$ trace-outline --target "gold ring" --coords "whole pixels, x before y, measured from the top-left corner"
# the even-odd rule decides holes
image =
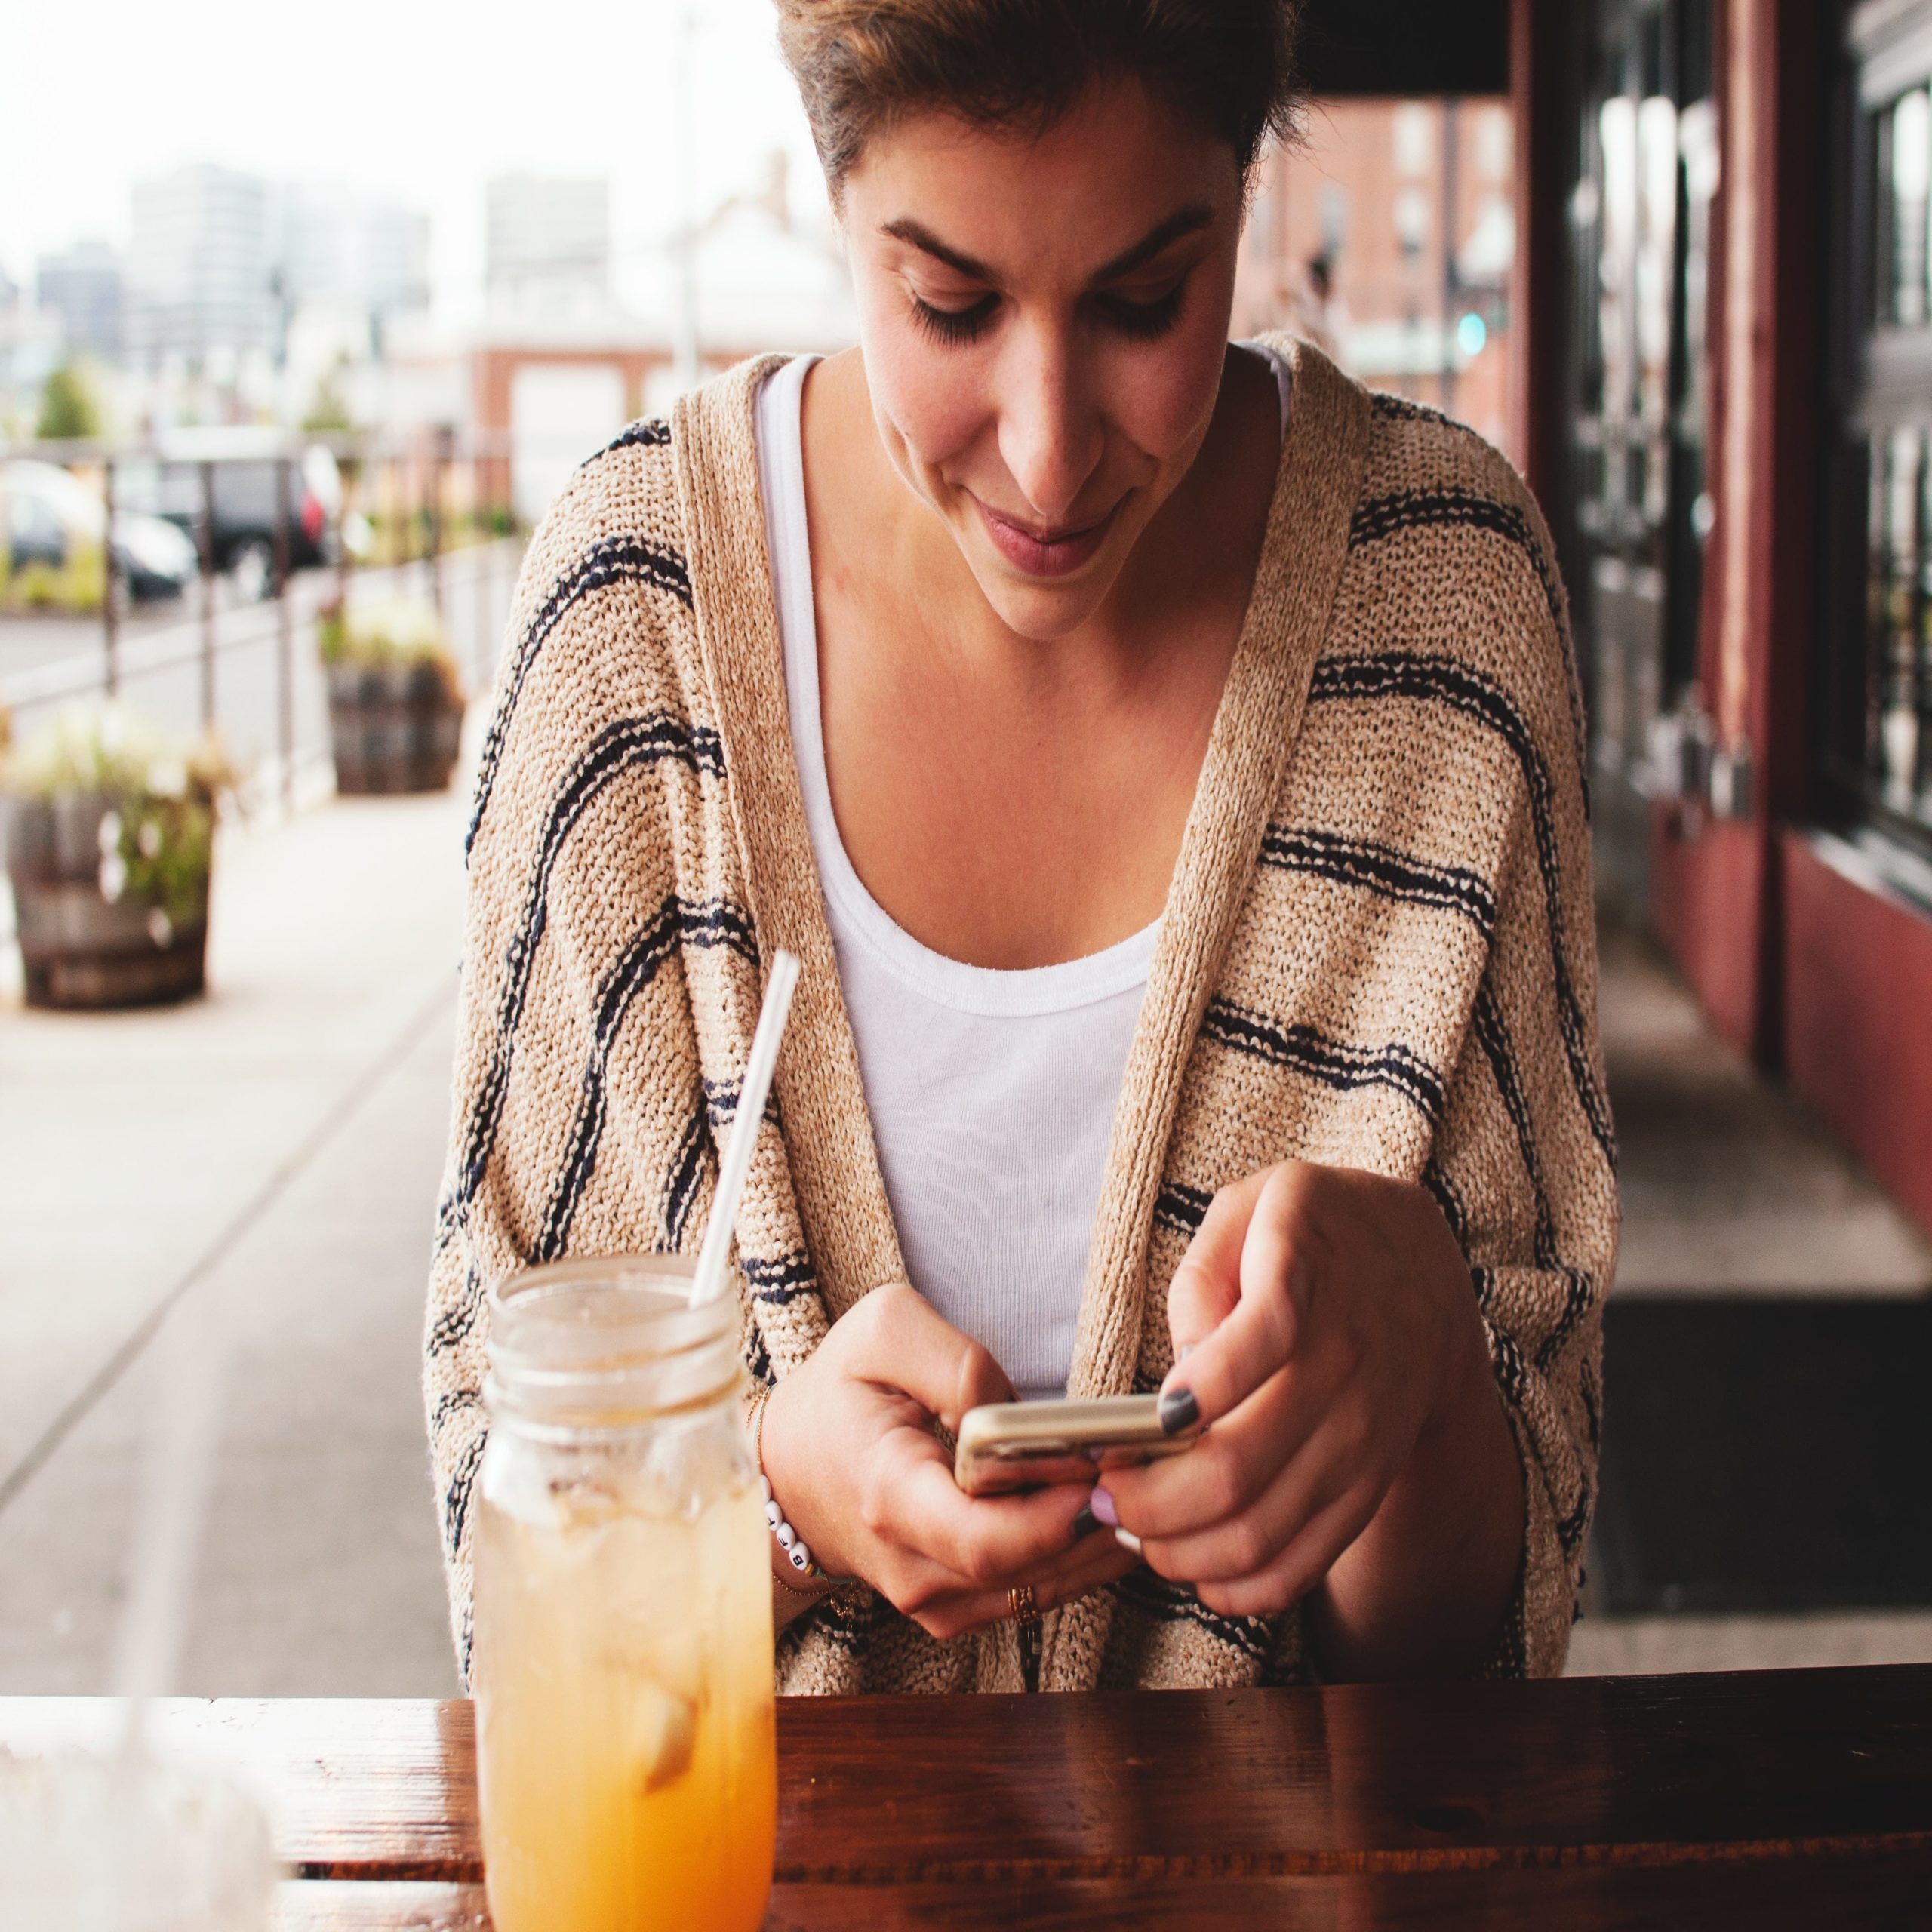
[[[1010,1619],[1023,1629],[1030,1629],[1039,1623],[1040,1614],[1035,1604],[1033,1588],[1030,1584],[1024,1583],[1008,1589]]]

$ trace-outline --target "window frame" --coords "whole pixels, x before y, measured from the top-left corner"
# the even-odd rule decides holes
[[[1919,811],[1903,811],[1887,798],[1872,740],[1887,669],[1880,654],[1873,593],[1873,454],[1879,438],[1898,431],[1921,437],[1915,627],[1918,657],[1915,703],[1921,738],[1932,725],[1932,263],[1923,321],[1903,325],[1881,318],[1881,282],[1890,248],[1879,231],[1887,207],[1881,183],[1887,117],[1897,101],[1917,88],[1932,87],[1932,0],[1866,0],[1847,19],[1829,131],[1836,165],[1832,200],[1847,218],[1829,225],[1826,269],[1829,450],[1820,508],[1820,542],[1824,557],[1814,682],[1813,799],[1817,815],[1829,825],[1872,832],[1921,857],[1932,854],[1932,748],[1918,746]]]

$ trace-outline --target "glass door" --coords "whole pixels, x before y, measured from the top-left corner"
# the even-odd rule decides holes
[[[1578,637],[1592,686],[1593,777],[1598,800],[1598,863],[1612,894],[1644,903],[1655,729],[1694,679],[1704,547],[1712,522],[1707,476],[1709,244],[1720,152],[1712,88],[1712,0],[1594,0],[1586,33],[1578,184],[1570,208],[1575,281],[1574,519],[1580,580],[1571,585]]]

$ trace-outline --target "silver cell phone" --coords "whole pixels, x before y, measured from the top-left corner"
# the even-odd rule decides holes
[[[983,1405],[966,1413],[958,1433],[955,1463],[955,1481],[969,1495],[986,1495],[1061,1483],[1090,1482],[1103,1469],[1174,1454],[1188,1448],[1202,1432],[1198,1427],[1174,1437],[1165,1433],[1158,1419],[1158,1397],[1152,1395]]]

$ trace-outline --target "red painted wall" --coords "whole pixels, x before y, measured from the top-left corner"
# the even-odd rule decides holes
[[[1837,1130],[1909,1211],[1932,1231],[1932,917],[1886,891],[1835,870],[1803,833],[1786,832],[1780,840],[1786,941],[1783,1048],[1789,1084]]]
[[[1693,817],[1672,806],[1657,808],[1651,827],[1652,916],[1658,933],[1690,980],[1716,1032],[1741,1055],[1767,1058],[1762,1035],[1767,1009],[1763,963],[1770,907],[1767,878],[1767,846],[1762,822],[1726,823]]]

